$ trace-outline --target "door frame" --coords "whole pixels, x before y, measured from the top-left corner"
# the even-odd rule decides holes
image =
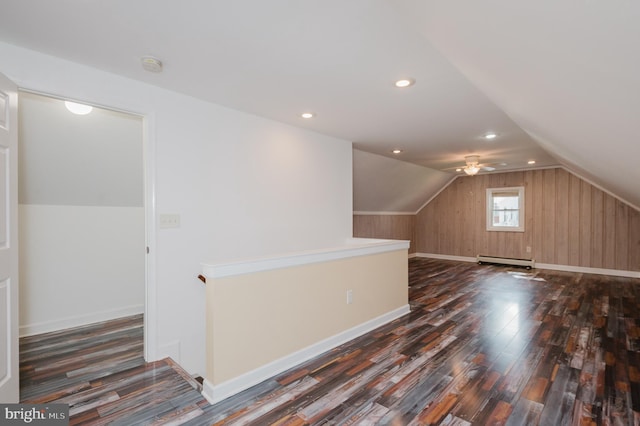
[[[157,319],[156,263],[156,204],[155,195],[156,179],[155,156],[156,136],[155,132],[156,124],[155,113],[145,113],[93,102],[89,99],[71,98],[62,94],[56,94],[23,86],[18,83],[17,88],[19,103],[19,92],[26,92],[61,100],[70,100],[101,108],[136,116],[142,118],[143,191],[145,227],[145,298],[143,331],[144,341],[143,347],[145,361],[150,362],[158,359]]]
[[[3,212],[4,230],[0,261],[2,268],[0,279],[4,284],[0,288],[4,295],[1,324],[3,337],[0,343],[2,375],[0,379],[0,403],[12,403],[19,402],[19,259],[18,214],[18,87],[15,81],[5,74],[1,74],[0,90],[3,97],[3,106],[0,112],[3,116],[2,133],[6,135],[6,146],[3,136],[2,150],[4,163],[2,173],[4,174],[2,191],[5,198],[2,207]]]

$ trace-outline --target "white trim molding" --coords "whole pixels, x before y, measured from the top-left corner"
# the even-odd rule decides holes
[[[144,313],[145,309],[144,305],[134,305],[106,311],[94,312],[90,314],[75,316],[32,324],[22,325],[19,328],[20,337],[24,337],[29,336],[72,328],[120,318]]]
[[[156,194],[156,115],[152,112],[144,115],[143,124],[144,172],[145,238],[146,242],[145,273],[145,297],[144,320],[144,359],[148,362],[159,360],[158,323],[158,316],[156,274]]]
[[[202,270],[205,277],[210,278],[219,278],[303,265],[359,256],[363,256],[405,249],[409,249],[410,241],[404,240],[388,240],[361,238],[353,238],[347,240],[344,245],[338,247],[318,250],[311,250],[298,253],[294,253],[243,260],[220,263],[202,263]]]
[[[610,191],[599,184],[579,173],[564,165],[559,167],[566,171],[605,193],[611,196],[619,201],[640,212],[640,207],[621,197]]]
[[[544,269],[571,272],[593,274],[615,276],[631,278],[640,278],[640,272],[636,271],[617,270],[613,269],[596,268],[565,265],[541,263],[536,262],[535,269]],[[426,253],[415,253],[414,257],[430,258],[437,259],[458,261],[476,263],[478,258],[472,257],[468,257],[447,255]]]
[[[202,394],[212,405],[253,386],[261,382],[347,342],[403,316],[411,312],[408,304],[387,313],[304,348],[225,382],[215,385],[204,379]]]
[[[415,257],[419,257],[436,259],[447,260],[476,263],[478,259],[475,257],[468,257],[448,255],[439,254],[425,253],[415,253]]]
[[[416,215],[416,212],[398,212],[382,211],[378,212],[370,211],[355,211],[354,210],[353,215],[370,216],[412,216]]]
[[[418,215],[422,209],[423,209],[432,201],[439,195],[449,186],[459,177],[461,176],[457,175],[456,175],[449,181],[438,191],[432,196],[422,204],[422,206],[417,210],[415,214]]]
[[[582,267],[566,265],[549,264],[541,263],[536,263],[536,268],[541,269],[556,270],[560,271],[581,273],[605,275],[632,278],[640,278],[640,272],[632,271],[609,269],[600,268]]]

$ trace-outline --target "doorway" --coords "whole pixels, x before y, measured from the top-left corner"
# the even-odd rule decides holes
[[[77,114],[68,109],[64,100],[21,90],[19,105],[19,171],[20,301],[20,336],[28,336],[143,313],[145,309],[146,262],[144,158],[143,149],[143,118],[136,115],[95,107],[87,114]]]

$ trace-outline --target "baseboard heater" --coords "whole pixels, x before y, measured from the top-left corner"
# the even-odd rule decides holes
[[[488,263],[492,264],[507,265],[512,265],[526,267],[527,269],[531,269],[535,267],[535,260],[531,259],[523,259],[513,258],[497,257],[482,255],[478,255],[477,260],[478,264]]]

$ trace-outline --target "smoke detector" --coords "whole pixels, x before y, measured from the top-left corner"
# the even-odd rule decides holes
[[[142,67],[147,71],[156,73],[160,73],[163,68],[162,62],[158,59],[154,57],[150,56],[142,56],[141,61]]]

